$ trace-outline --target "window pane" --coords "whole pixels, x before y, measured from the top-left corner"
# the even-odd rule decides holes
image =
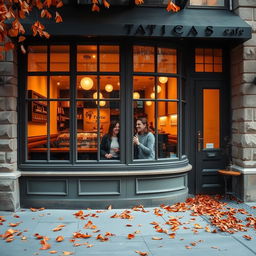
[[[96,106],[96,104],[94,101],[94,107],[92,107],[93,102],[89,101],[84,101],[82,102],[77,102],[77,144],[78,160],[97,160],[97,155],[98,137],[97,133],[98,129],[98,114]]]
[[[134,143],[133,145],[134,149],[134,159],[155,160],[155,134],[154,136],[155,128],[155,103],[151,101],[134,101],[133,108],[134,106],[134,134],[136,138],[133,139]],[[141,145],[137,145],[138,140]]]
[[[120,151],[121,153],[119,136],[120,132],[120,106],[119,101],[110,101],[108,107],[102,106],[100,109],[100,133],[101,137],[100,152],[100,159],[103,160],[120,160]]]
[[[70,123],[70,117],[69,115],[70,111],[69,107],[64,107],[66,106],[70,106],[69,101],[51,101],[50,104],[50,135],[51,139],[50,148],[50,159],[53,160],[69,160],[70,144],[70,135],[69,131]]]
[[[97,98],[97,88],[98,88],[97,84],[98,84],[96,76],[89,75],[86,75],[82,76],[78,76],[77,79],[77,98],[89,98],[94,99],[92,98]]]
[[[178,122],[177,103],[175,102],[158,102],[158,108],[159,110],[164,103],[167,111],[168,109],[168,113],[165,113],[165,115],[158,115],[158,157],[161,158],[170,158],[177,157],[177,142]]]
[[[47,96],[47,77],[45,76],[28,76],[27,79],[27,97],[30,98],[36,99],[41,98],[45,99]]]
[[[163,73],[177,73],[176,49],[162,48],[158,48],[157,51],[158,57],[157,55],[158,63],[158,72]]]
[[[28,49],[28,71],[31,72],[47,71],[47,46],[29,46]]]
[[[154,99],[155,97],[154,91],[155,87],[155,78],[150,76],[134,76],[133,81],[133,99],[139,99],[143,98]]]
[[[79,45],[81,46],[77,46],[77,71],[82,71],[86,72],[93,71],[97,71],[97,46],[95,45]]]
[[[119,46],[100,46],[100,71],[103,72],[111,71],[112,72],[119,72]]]
[[[50,97],[51,99],[64,98],[70,98],[70,81],[68,76],[51,76],[50,79]]]
[[[201,6],[225,6],[225,1],[223,0],[190,0],[190,5]]]
[[[134,72],[154,72],[155,70],[154,50],[154,47],[138,46],[134,46],[133,49],[133,64]]]
[[[69,46],[50,46],[50,71],[69,71]]]
[[[157,89],[158,95],[157,94],[158,99],[177,99],[177,78],[167,77],[158,77],[157,81],[158,81],[157,85]]]
[[[219,138],[220,136],[220,103],[219,105],[220,99],[220,90],[218,89],[204,89],[203,92],[203,130],[204,144],[204,148],[219,148],[220,146]]]
[[[28,160],[47,160],[47,111],[48,113],[47,106],[47,102],[45,101],[28,101],[27,104],[28,117],[27,132],[28,143],[27,147],[28,157],[27,155]]]
[[[119,98],[119,93],[120,87],[119,76],[101,76],[100,79],[100,91],[103,96],[103,98]]]

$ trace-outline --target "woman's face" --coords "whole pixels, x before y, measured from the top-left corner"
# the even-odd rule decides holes
[[[113,129],[113,135],[117,136],[119,133],[120,127],[119,123],[116,123],[115,127]]]
[[[143,124],[141,120],[137,120],[136,123],[136,128],[138,133],[143,133],[146,127],[146,124]]]

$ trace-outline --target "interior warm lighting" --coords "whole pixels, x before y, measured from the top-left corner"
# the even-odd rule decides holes
[[[98,103],[100,104],[98,105],[102,107],[106,105],[106,101],[101,101]],[[96,102],[96,106],[98,104],[97,100]]]
[[[92,55],[92,58],[95,59],[96,57],[96,55]]]
[[[174,114],[170,115],[170,123],[172,126],[175,125],[173,126],[177,125],[177,114]]]
[[[146,105],[149,106],[153,105],[152,104],[152,101],[146,101]]]
[[[60,82],[58,80],[57,85],[60,86]]]
[[[162,89],[160,85],[157,85],[157,93],[160,93]],[[155,87],[153,87],[153,91],[155,91]]]
[[[159,118],[159,125],[166,125],[167,116],[162,116],[160,117]]]
[[[82,89],[87,90],[88,90],[92,89],[93,85],[93,80],[89,77],[83,77],[80,82],[80,84],[82,88]]]
[[[133,98],[136,99],[140,99],[140,94],[138,92],[134,92],[133,94]]]
[[[93,95],[93,99],[97,99],[97,92],[94,92]],[[99,98],[102,99],[103,99],[103,97],[102,93],[99,93]]]
[[[155,93],[153,91],[150,95],[151,98],[154,99],[155,99]]]
[[[113,85],[109,84],[106,84],[105,89],[107,92],[112,92],[113,90]]]
[[[168,81],[168,77],[159,77],[159,82],[162,83],[166,83]]]

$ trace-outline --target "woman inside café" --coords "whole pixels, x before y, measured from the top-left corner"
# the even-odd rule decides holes
[[[119,155],[120,151],[119,146],[119,135],[120,125],[118,121],[111,121],[109,128],[108,133],[104,135],[101,141],[100,150],[101,159],[102,159],[111,160],[109,159],[115,160],[119,160],[120,156]]]

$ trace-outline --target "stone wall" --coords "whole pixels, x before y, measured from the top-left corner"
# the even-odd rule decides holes
[[[17,58],[14,51],[9,51],[1,55],[0,62],[0,210],[4,210],[15,211],[19,206],[19,191],[18,178],[20,174],[17,170],[17,93]]]
[[[243,44],[238,46],[231,51],[231,69],[232,101],[232,158],[235,169],[241,171],[242,175],[236,187],[236,191],[244,201],[256,201],[256,82],[253,82],[256,76],[256,0],[234,0],[233,3],[234,12],[237,14],[253,28],[252,38]]]

